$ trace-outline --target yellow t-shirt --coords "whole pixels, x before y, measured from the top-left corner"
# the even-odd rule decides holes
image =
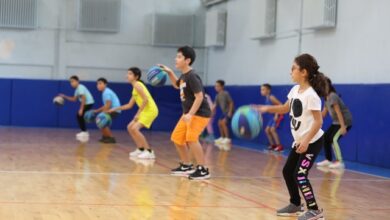
[[[141,86],[146,96],[148,101],[147,104],[143,110],[140,114],[139,122],[145,126],[147,128],[149,128],[155,119],[158,115],[158,108],[153,98],[145,85],[141,82],[137,82],[137,84]],[[141,96],[137,91],[135,88],[133,88],[132,95],[135,101],[137,106],[139,107],[143,104],[143,100]]]

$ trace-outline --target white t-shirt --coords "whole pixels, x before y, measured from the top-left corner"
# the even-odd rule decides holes
[[[290,104],[290,116],[291,120],[290,125],[292,134],[295,142],[298,142],[304,138],[309,132],[314,122],[314,118],[311,110],[321,111],[321,99],[311,86],[302,93],[298,93],[300,86],[296,84],[291,90],[288,95],[288,97]],[[316,142],[320,138],[321,138],[324,133],[322,129],[320,129],[310,142],[310,144]]]

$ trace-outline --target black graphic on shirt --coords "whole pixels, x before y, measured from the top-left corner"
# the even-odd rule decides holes
[[[291,119],[291,128],[295,130],[295,131],[299,130],[299,129],[301,125],[301,121],[298,120],[298,118],[302,116],[303,111],[303,107],[302,102],[298,99],[292,99],[290,105],[290,112],[292,112],[292,115],[290,115]]]

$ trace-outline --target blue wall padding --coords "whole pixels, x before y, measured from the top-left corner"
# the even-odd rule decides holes
[[[58,127],[58,110],[52,106],[54,106],[52,102],[54,94],[58,93],[59,85],[59,81],[39,80],[12,80],[11,113],[11,125],[33,127],[37,126],[54,127]]]
[[[348,160],[377,166],[390,168],[390,130],[389,126],[390,122],[388,103],[390,99],[390,84],[376,84],[374,85],[336,85],[336,88],[353,114],[354,123],[350,132],[340,142],[344,158]],[[0,112],[0,125],[9,125],[20,126],[77,128],[76,115],[80,103],[66,103],[65,106],[59,108],[52,104],[53,97],[60,93],[71,95],[75,92],[67,81],[31,80],[0,79],[0,91],[3,96]],[[179,91],[169,86],[163,87],[148,87],[158,106],[160,114],[150,130],[171,132],[182,113],[179,96]],[[226,88],[234,99],[236,108],[243,105],[264,103],[264,97],[260,97],[260,86],[228,86]],[[123,105],[128,102],[131,97],[132,86],[127,83],[110,83],[109,85],[118,95]],[[113,129],[124,130],[132,119],[137,110],[136,106],[133,110],[123,112],[113,123]],[[289,127],[289,119],[287,114],[278,131],[283,145],[287,148],[291,147],[292,139]],[[272,93],[282,101],[286,101],[286,97],[292,86],[274,86]],[[84,82],[94,96],[96,102],[94,108],[102,106],[101,93],[97,90],[95,82]],[[258,144],[258,149],[262,145],[268,144],[264,132],[257,138],[249,141],[251,146],[257,146],[252,143]],[[214,87],[206,87],[206,91],[214,100],[215,94]],[[328,116],[324,121],[324,131],[328,128],[331,122]],[[218,136],[217,120],[214,120],[214,127]],[[96,125],[90,123],[89,128],[96,129]],[[266,125],[270,116],[264,116]],[[218,109],[216,117],[222,115]]]
[[[0,125],[10,125],[10,114],[11,110],[12,88],[12,81],[10,80],[4,79],[0,79],[0,94],[2,94],[0,112]]]

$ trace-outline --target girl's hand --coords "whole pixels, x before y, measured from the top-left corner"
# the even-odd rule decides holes
[[[134,117],[134,119],[132,119],[136,122],[138,122],[140,114],[139,116],[138,112]]]
[[[299,143],[296,143],[296,152],[300,154],[302,154],[306,152],[308,148],[309,144],[308,142],[304,141],[303,141]]]
[[[258,111],[260,111],[261,113],[265,113],[269,111],[269,106],[264,105],[260,105],[257,107]]]
[[[347,133],[347,129],[346,126],[341,126],[340,131],[341,135],[343,135],[343,136]]]

